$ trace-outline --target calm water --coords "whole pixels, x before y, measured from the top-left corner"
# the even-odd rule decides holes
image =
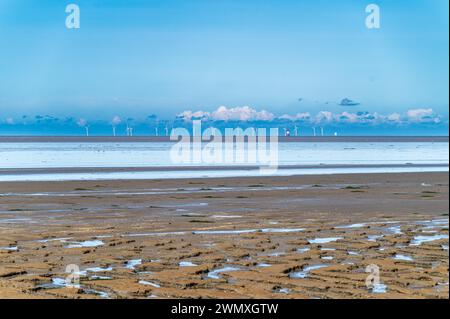
[[[180,166],[180,164],[172,164],[169,155],[172,144],[166,143],[19,143],[0,143],[0,169],[17,168],[93,167],[145,167]],[[449,143],[279,143],[278,148],[279,166],[286,165],[351,164],[381,164],[385,165],[394,164],[449,164]],[[0,174],[0,181],[12,180],[73,179],[132,178],[162,178],[195,177],[248,176],[258,175],[258,171],[232,171],[222,172],[218,171],[198,172],[189,171],[188,164],[184,164],[187,171],[163,172],[105,173],[83,174],[61,174],[46,177],[41,175],[29,176],[9,176]],[[382,168],[365,168],[319,169],[309,170],[308,173],[324,174],[328,173],[398,171],[414,171],[449,170],[445,167],[435,168],[394,168],[384,167]],[[275,175],[292,175],[298,173],[307,173],[288,169],[278,171]]]

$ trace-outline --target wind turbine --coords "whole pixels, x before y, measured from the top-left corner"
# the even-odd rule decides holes
[[[324,130],[322,126],[321,129],[321,136],[324,136]]]
[[[316,136],[316,128],[315,127],[311,128],[313,129],[313,136]]]

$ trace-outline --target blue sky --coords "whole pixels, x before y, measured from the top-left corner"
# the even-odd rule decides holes
[[[433,114],[448,117],[449,86],[448,0],[372,1],[348,0],[335,1],[267,0],[122,0],[71,0],[0,0],[0,118],[16,117],[22,114],[51,114],[57,116],[94,117],[111,117],[118,114],[124,117],[144,117],[150,114],[171,118],[186,110],[212,112],[222,105],[232,108],[249,106],[259,111],[265,110],[277,116],[309,112],[314,116],[323,110],[335,113],[365,111],[385,114],[396,113],[406,114],[411,109],[433,110]],[[81,11],[81,27],[78,31],[65,29],[65,6],[69,3],[79,4]],[[377,30],[365,28],[365,6],[373,2],[381,7],[381,28]],[[361,103],[353,106],[338,105],[344,97]]]

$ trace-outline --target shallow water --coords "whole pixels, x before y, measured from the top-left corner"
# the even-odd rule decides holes
[[[415,236],[411,242],[411,244],[409,245],[415,246],[420,245],[424,243],[430,242],[443,239],[449,239],[449,236],[445,234],[438,234],[440,235],[428,236]]]
[[[104,242],[100,240],[90,240],[86,241],[80,242],[75,242],[64,247],[67,248],[88,248],[100,246],[104,245]]]
[[[0,250],[15,251],[19,250],[18,249],[18,247],[16,246],[7,246],[3,247],[0,247]]]
[[[395,260],[410,261],[414,261],[414,259],[412,257],[400,254],[396,254],[394,257]]]
[[[181,261],[179,264],[180,267],[193,267],[197,266],[197,265],[189,261]]]
[[[235,267],[231,266],[227,266],[222,268],[216,269],[207,273],[207,277],[213,279],[220,279],[220,275],[219,274],[228,272],[237,271],[241,270],[242,269]]]
[[[311,244],[321,244],[333,242],[343,239],[343,237],[329,237],[327,238],[320,238],[310,239],[307,241]]]
[[[190,170],[164,171],[132,172],[107,172],[85,173],[66,173],[34,174],[0,175],[0,182],[23,181],[55,181],[106,180],[125,180],[170,179],[209,178],[246,177],[271,176],[287,176],[310,175],[352,174],[391,173],[422,172],[448,172],[448,166],[437,166],[423,167],[406,166],[402,167],[362,167],[320,168],[278,169],[270,173],[264,173],[258,169],[252,170],[210,170],[204,171]]]
[[[7,168],[86,167],[126,167],[149,166],[165,166],[171,163],[170,152],[173,143],[154,143],[150,142],[142,143],[0,143],[0,167]],[[280,165],[315,165],[319,163],[324,164],[388,164],[411,163],[448,163],[448,143],[431,143],[421,142],[401,143],[397,142],[387,143],[356,143],[346,142],[324,143],[282,143],[278,143]]]
[[[372,293],[379,294],[386,293],[387,291],[387,286],[385,284],[379,283],[378,284],[374,284],[372,289]]]
[[[300,278],[302,279],[308,277],[309,273],[314,270],[324,268],[330,266],[327,264],[320,264],[316,265],[313,265],[305,267],[302,271],[300,271],[294,272],[289,275],[290,278]]]
[[[130,260],[126,262],[125,267],[125,268],[129,269],[133,269],[134,270],[136,266],[140,265],[141,263],[142,265],[142,259],[133,259],[135,260]]]

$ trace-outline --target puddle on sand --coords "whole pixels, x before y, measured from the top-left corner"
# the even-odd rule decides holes
[[[326,260],[332,260],[335,258],[331,256],[324,256],[322,257],[321,258],[321,259]]]
[[[291,228],[293,229],[285,228],[265,228],[267,229],[262,229],[260,230],[264,233],[286,233],[297,232],[301,232],[305,230],[302,228]]]
[[[327,267],[329,265],[325,264],[319,264],[317,265],[313,265],[305,267],[302,271],[300,271],[294,272],[289,275],[290,278],[307,278],[310,272],[311,271]]]
[[[105,244],[104,243],[104,242],[100,240],[88,240],[90,241],[76,242],[75,242],[64,247],[67,248],[88,248],[97,247]]]
[[[387,287],[386,285],[381,283],[376,283],[378,284],[374,284],[371,290],[372,290],[372,293],[379,294],[386,293],[387,289]]]
[[[424,243],[430,242],[443,239],[449,239],[449,236],[445,234],[438,234],[440,235],[428,236],[415,236],[411,242],[410,245],[412,246],[416,246],[420,245]]]
[[[384,237],[384,235],[368,235],[368,241],[375,242],[379,239]]]
[[[271,267],[271,265],[266,263],[259,263],[255,265],[257,266],[256,267],[264,268]]]
[[[394,235],[402,234],[401,230],[401,226],[393,226],[391,227],[385,228],[385,231],[390,234],[396,234]]]
[[[18,249],[18,247],[16,246],[8,246],[4,247],[0,247],[0,250],[15,251],[19,250]]]
[[[287,253],[283,252],[271,252],[273,253],[262,254],[262,256],[278,257],[283,256]]]
[[[227,266],[222,268],[216,269],[207,273],[206,277],[208,278],[215,279],[221,279],[220,274],[223,273],[242,270],[239,268],[231,266]]]
[[[393,258],[396,260],[409,261],[413,261],[414,259],[412,257],[400,254],[396,254]]]
[[[311,250],[309,249],[311,248],[305,247],[303,248],[298,248],[296,251],[299,253],[304,253]]]
[[[125,263],[125,268],[129,269],[133,269],[134,270],[136,266],[140,265],[141,263],[142,265],[142,259],[133,259],[135,260],[130,260]]]
[[[83,291],[87,294],[91,294],[96,295],[100,297],[105,299],[109,299],[109,294],[105,292],[95,290],[91,289],[86,289]]]
[[[158,284],[143,280],[141,280],[137,283],[144,285],[148,285],[156,288],[160,288],[161,286]]]
[[[87,273],[90,272],[96,273],[99,272],[108,272],[113,270],[113,268],[111,267],[104,268],[100,267],[93,267],[89,268],[86,268],[85,270],[75,273],[81,276],[87,276]],[[99,277],[101,276],[96,276]]]
[[[67,237],[65,238],[53,238],[38,240],[35,242],[42,243],[46,243],[55,241],[66,242],[68,240],[72,239],[72,237]]]
[[[348,255],[356,256],[361,255],[357,252],[353,251],[348,251],[348,253],[347,251]]]
[[[321,244],[333,242],[343,239],[343,237],[329,237],[327,238],[320,238],[310,239],[307,241],[311,244]]]
[[[181,261],[179,264],[180,267],[194,267],[198,265],[196,264],[195,264],[189,261]]]
[[[37,286],[38,288],[49,289],[53,289],[67,287],[71,287],[80,288],[80,286],[79,285],[75,285],[67,284],[66,280],[62,278],[52,278],[52,282],[48,283],[41,284]]]
[[[95,275],[90,277],[89,276],[89,280],[110,280],[113,278],[109,276],[101,276]]]
[[[281,288],[277,290],[275,290],[275,293],[289,294],[290,293],[290,289],[286,288]]]
[[[356,223],[354,224],[338,226],[334,227],[337,229],[346,229],[357,228],[361,228],[367,226],[367,224],[363,223]]]

